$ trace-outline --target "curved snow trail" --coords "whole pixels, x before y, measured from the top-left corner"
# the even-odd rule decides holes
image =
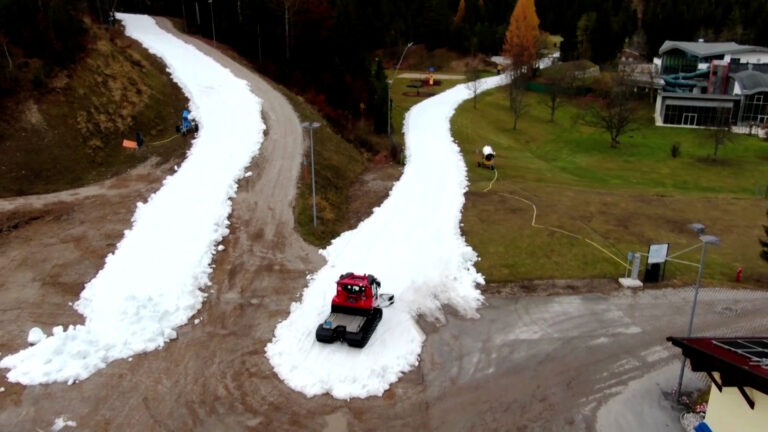
[[[450,119],[459,103],[473,95],[465,85],[459,85],[417,104],[407,113],[404,127],[407,146],[407,162],[401,178],[393,187],[387,200],[354,230],[341,234],[323,253],[329,263],[311,277],[300,302],[292,304],[290,316],[276,327],[274,339],[266,346],[266,355],[278,375],[292,388],[309,396],[327,393],[342,399],[380,395],[403,374],[417,365],[424,338],[416,320],[419,314],[439,321],[443,319],[442,304],[453,307],[465,316],[474,317],[484,298],[474,286],[484,281],[474,267],[477,255],[466,243],[460,232],[461,212],[467,187],[467,169],[460,151],[450,134]],[[395,304],[384,310],[384,317],[366,348],[360,350],[341,343],[326,345],[315,342],[315,329],[328,315],[338,276],[348,271],[374,274],[382,281],[382,292],[395,294]],[[505,84],[508,80],[505,75],[482,79],[482,90]]]
[[[118,14],[129,35],[165,61],[172,76],[190,99],[190,110],[200,125],[200,132],[176,173],[166,178],[161,188],[144,203],[138,203],[131,230],[127,231],[114,253],[107,257],[104,267],[85,287],[75,308],[85,316],[85,324],[54,329],[54,334],[36,345],[2,359],[0,367],[11,369],[6,375],[10,381],[31,384],[82,380],[112,361],[159,348],[176,336],[174,329],[186,323],[201,306],[205,296],[201,289],[209,284],[212,260],[218,243],[226,234],[232,199],[246,167],[257,153],[263,140],[264,126],[261,115],[261,100],[252,93],[248,84],[196,49],[157,27],[153,19],[146,16]]]

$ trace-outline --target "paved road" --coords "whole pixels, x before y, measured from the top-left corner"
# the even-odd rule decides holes
[[[230,235],[224,240],[225,250],[216,257],[213,285],[196,323],[180,328],[177,339],[161,350],[114,363],[81,383],[23,387],[0,379],[0,431],[48,430],[61,414],[78,423],[77,431],[185,431],[296,430],[329,431],[364,430],[442,431],[495,430],[594,430],[595,412],[628,382],[668,362],[674,352],[664,341],[665,336],[683,332],[691,296],[686,290],[542,297],[490,297],[478,320],[449,319],[444,327],[424,322],[427,338],[420,365],[391,387],[381,398],[342,401],[326,396],[308,398],[283,386],[264,356],[264,347],[305,284],[305,277],[323,264],[320,256],[294,233],[292,208],[303,146],[298,119],[286,100],[256,75],[197,40],[181,36],[248,81],[263,101],[268,136],[234,199]],[[136,203],[157,189],[172,167],[146,165],[114,180],[75,191],[50,196],[0,200],[0,217],[22,221],[14,230],[0,234],[0,305],[0,350],[4,354],[23,348],[26,331],[34,325],[48,327],[82,320],[68,304],[76,300],[84,283],[93,278],[128,226]],[[698,328],[725,331],[743,323],[759,322],[768,303],[762,294],[716,292],[702,298]],[[161,25],[173,32],[167,21],[160,20]]]

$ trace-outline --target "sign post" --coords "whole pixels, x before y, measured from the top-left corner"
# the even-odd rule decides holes
[[[644,278],[644,282],[648,282],[653,283],[658,282],[663,279],[669,247],[669,243],[661,243],[657,244],[651,244],[649,247],[648,256]]]

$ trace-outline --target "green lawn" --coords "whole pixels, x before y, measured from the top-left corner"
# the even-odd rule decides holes
[[[528,110],[519,121],[517,130],[513,130],[505,87],[482,94],[475,110],[470,100],[461,105],[452,119],[453,134],[465,154],[471,184],[463,217],[466,239],[481,256],[478,268],[491,281],[560,278],[616,277],[625,274],[621,262],[629,251],[647,252],[649,242],[670,242],[672,253],[697,243],[696,235],[685,226],[693,221],[706,224],[709,232],[721,237],[722,245],[708,253],[704,279],[724,284],[732,280],[738,266],[744,268],[745,281],[752,286],[768,286],[768,264],[759,259],[757,238],[761,235],[768,203],[754,192],[768,186],[768,143],[753,137],[735,135],[719,152],[717,160],[712,160],[713,145],[708,130],[654,127],[650,105],[642,104],[637,127],[621,137],[621,147],[612,150],[608,133],[583,126],[579,121],[583,101],[574,99],[557,111],[555,122],[550,122],[542,94],[527,93]],[[666,273],[668,282],[689,283],[695,279],[696,267],[669,263]],[[496,173],[476,167],[476,151],[486,144],[492,145],[497,154]],[[517,198],[524,198],[537,206],[537,224],[562,229],[584,239],[530,226],[534,208]],[[669,154],[672,143],[680,143],[682,154],[676,159]],[[698,249],[677,258],[698,262]],[[582,239],[590,240],[603,247],[605,253]],[[491,189],[486,191],[495,175],[499,174]]]

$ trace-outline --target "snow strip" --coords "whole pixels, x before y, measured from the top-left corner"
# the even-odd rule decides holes
[[[58,331],[31,347],[2,359],[0,367],[10,369],[6,376],[11,381],[29,385],[65,381],[70,383],[86,378],[112,361],[159,348],[176,336],[174,329],[186,323],[201,306],[205,296],[202,289],[208,285],[215,247],[228,232],[228,218],[237,184],[263,141],[264,127],[261,114],[261,101],[251,92],[248,84],[196,49],[160,29],[149,16],[118,14],[129,35],[165,61],[171,75],[190,100],[190,111],[200,124],[200,131],[179,170],[165,179],[161,188],[144,203],[138,203],[132,222],[114,253],[107,257],[103,268],[85,287],[75,307],[85,318],[85,324]]]
[[[65,427],[76,427],[77,423],[68,419],[66,416],[63,416],[55,419],[54,423],[50,429],[51,432],[58,432]]]
[[[459,103],[473,95],[466,85],[459,85],[417,104],[406,114],[405,131],[407,163],[401,178],[394,186],[387,200],[354,230],[342,234],[322,253],[327,259],[327,265],[310,277],[300,302],[292,304],[289,317],[277,326],[273,340],[266,346],[266,355],[278,375],[292,388],[309,396],[327,393],[339,399],[380,395],[402,375],[417,365],[425,336],[417,324],[417,316],[422,315],[439,322],[443,320],[442,305],[450,305],[466,317],[475,317],[483,299],[476,286],[484,281],[474,267],[477,255],[465,242],[459,227],[465,192],[468,186],[466,166],[460,150],[450,134],[450,119]],[[326,345],[315,342],[315,329],[328,315],[338,276],[348,271],[373,274],[381,280],[382,292],[395,294],[395,304],[384,310],[384,318],[365,349],[356,349],[341,343]],[[482,90],[505,84],[508,80],[506,76],[496,76],[482,80]]]

